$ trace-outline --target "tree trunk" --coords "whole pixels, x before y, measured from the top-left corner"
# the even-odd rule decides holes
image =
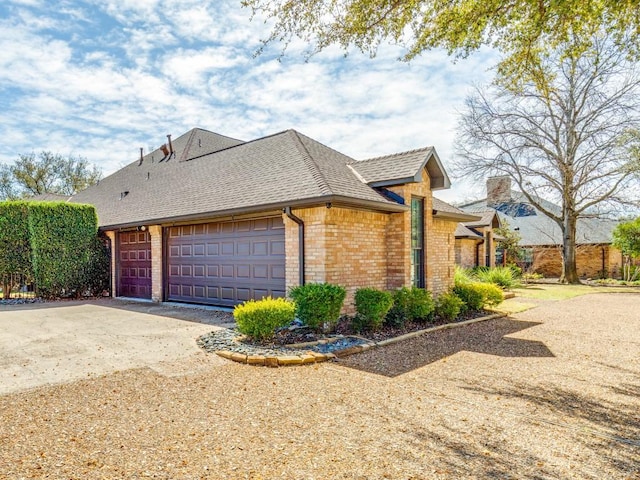
[[[581,283],[577,273],[576,254],[576,227],[577,221],[572,215],[566,214],[562,225],[563,235],[563,240],[562,261],[563,259],[562,274],[560,279],[560,283],[571,284],[579,284]]]
[[[8,300],[10,298],[12,285],[10,281],[5,278],[4,277],[2,282],[3,294],[3,298],[4,300]]]

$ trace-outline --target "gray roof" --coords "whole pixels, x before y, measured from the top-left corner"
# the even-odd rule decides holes
[[[434,148],[429,146],[424,148],[365,160],[355,161],[350,165],[361,175],[365,182],[374,187],[381,187],[414,182],[419,182],[422,171],[426,167],[430,177],[432,190],[450,188],[450,180]]]
[[[466,238],[481,239],[484,237],[477,232],[467,227],[462,223],[458,223],[455,232],[455,238]]]
[[[195,129],[172,141],[176,156],[162,161],[163,153],[157,150],[145,156],[142,162],[137,160],[76,195],[71,201],[78,203],[88,203],[96,206],[100,227],[124,227],[145,223],[187,220],[278,209],[287,206],[317,205],[328,202],[358,205],[381,211],[405,211],[407,207],[387,199],[363,182],[349,166],[354,160],[293,130],[289,130],[252,141],[243,142],[199,129]]]
[[[506,223],[511,230],[516,230],[521,238],[519,245],[526,246],[560,245],[563,243],[560,227],[556,222],[531,205],[521,192],[512,191],[512,202],[498,206],[498,215],[502,223]],[[612,240],[612,232],[619,222],[607,219],[586,217],[579,219],[577,225],[576,240],[577,244],[609,244]],[[468,212],[473,213],[490,208],[485,199],[462,205],[461,209]],[[560,207],[548,201],[540,199],[544,207],[550,211],[559,211]],[[514,211],[523,207],[528,208],[534,215],[520,216],[515,216]]]
[[[435,217],[451,219],[461,221],[470,221],[477,220],[481,217],[468,213],[441,200],[436,197],[432,197],[432,208]]]
[[[474,214],[480,215],[480,219],[473,221],[465,222],[465,226],[470,227],[490,227],[494,228],[500,226],[500,220],[499,216],[495,210],[490,209],[488,210],[467,211]]]

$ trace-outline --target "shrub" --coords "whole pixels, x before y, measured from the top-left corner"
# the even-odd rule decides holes
[[[447,292],[438,296],[435,305],[435,313],[440,317],[447,320],[454,320],[459,315],[464,303],[454,292]]]
[[[517,276],[512,267],[494,267],[496,268],[484,269],[480,269],[476,272],[476,276],[479,281],[489,283],[495,284],[504,289],[509,289],[518,286]]]
[[[32,273],[31,256],[31,250],[28,232],[28,202],[0,202],[0,276],[4,298],[9,298],[12,286],[10,279],[13,274],[23,274],[28,275]]]
[[[489,306],[494,306],[498,305],[504,301],[504,295],[502,290],[498,286],[491,283],[475,283],[474,286],[482,295],[483,300],[482,305],[483,308]]]
[[[384,318],[393,305],[393,298],[391,293],[372,288],[362,288],[355,291],[355,304],[357,312],[357,318],[354,322],[354,326],[358,330],[377,330],[383,324]]]
[[[305,285],[295,287],[290,290],[290,297],[295,301],[297,317],[303,324],[317,330],[330,330],[334,328],[338,320],[346,295],[346,291],[344,287],[325,283],[310,283]]]
[[[245,302],[235,307],[233,314],[240,332],[255,340],[264,340],[270,338],[274,335],[277,328],[283,327],[291,323],[295,318],[295,303],[282,298],[275,298],[268,297],[258,301],[250,300]]]
[[[478,287],[479,283],[473,282],[474,283],[458,284],[454,285],[453,291],[463,302],[461,309],[461,313],[466,313],[470,311],[475,311],[479,310],[483,307],[484,297],[483,292]]]
[[[402,326],[408,321],[429,321],[432,319],[435,306],[431,292],[421,288],[415,287],[408,288],[403,287],[393,292],[393,305],[385,317],[385,322],[390,325],[398,327]]]
[[[489,283],[473,282],[467,284],[457,285],[453,288],[453,292],[464,302],[461,312],[464,313],[471,311],[477,311],[487,306],[494,306],[500,304],[504,299],[504,295],[502,291],[498,286]]]
[[[473,271],[469,269],[465,269],[461,267],[456,265],[454,273],[454,285],[469,283],[475,281],[475,277]]]

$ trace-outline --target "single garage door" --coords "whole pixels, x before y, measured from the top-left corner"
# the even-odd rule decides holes
[[[167,239],[168,265],[167,299],[173,301],[232,306],[249,299],[259,299],[266,296],[281,297],[285,296],[285,241],[284,224],[280,217],[249,220],[169,227]]]
[[[120,232],[118,238],[118,250],[119,254],[118,271],[118,296],[141,298],[151,298],[151,249],[150,236],[148,231],[134,231],[130,232]]]

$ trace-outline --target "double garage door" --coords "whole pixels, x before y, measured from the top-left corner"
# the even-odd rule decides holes
[[[284,224],[280,217],[240,221],[168,227],[166,241],[166,300],[172,301],[231,306],[249,299],[259,299],[266,296],[281,297],[285,295],[285,241]]]

